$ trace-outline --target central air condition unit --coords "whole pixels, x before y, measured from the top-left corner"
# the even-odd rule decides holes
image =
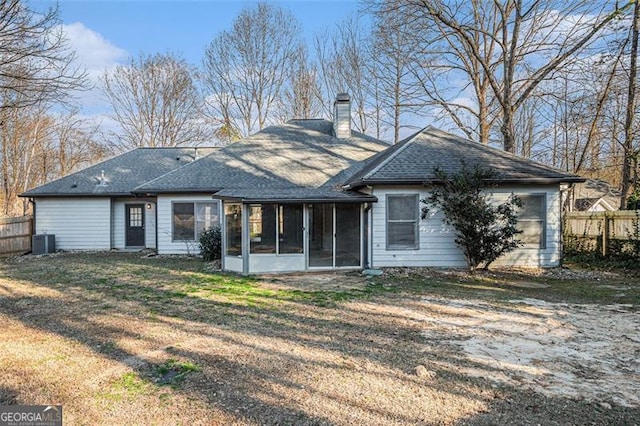
[[[51,253],[55,253],[55,235],[51,234],[38,234],[32,236],[32,254],[37,255]]]

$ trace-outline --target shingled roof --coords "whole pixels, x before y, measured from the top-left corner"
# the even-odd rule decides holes
[[[199,156],[206,155],[217,149],[213,148],[174,147],[176,148],[138,148],[104,161],[62,178],[20,194],[25,197],[92,196],[123,196],[130,195],[135,188],[142,184],[193,162],[196,158],[196,149]]]
[[[196,148],[144,148],[136,149],[22,194],[27,197],[60,196],[103,196],[154,195],[164,193],[208,193],[217,198],[247,202],[292,201],[300,202],[343,201],[374,201],[375,197],[356,191],[363,186],[379,184],[420,184],[437,181],[433,169],[438,168],[450,174],[460,169],[462,160],[469,165],[487,165],[499,172],[501,183],[536,183],[583,182],[582,178],[530,160],[521,158],[431,127],[425,128],[394,146],[352,130],[349,138],[335,138],[332,123],[325,120],[292,120],[284,124],[268,127],[249,137],[222,148],[198,148],[200,156],[196,161]]]
[[[346,192],[340,187],[347,177],[337,182],[336,177],[348,170],[354,173],[365,165],[364,160],[388,148],[387,143],[354,131],[350,138],[337,139],[333,135],[331,122],[324,120],[292,120],[284,124],[268,127],[257,133],[236,143],[231,144],[208,156],[138,187],[134,192],[144,194],[191,192],[212,192],[219,198],[247,201],[284,201],[288,200],[307,201],[348,201],[374,198],[354,191]]]
[[[395,184],[413,184],[434,183],[439,180],[435,174],[436,167],[448,174],[456,173],[461,169],[463,162],[470,166],[480,165],[490,167],[498,173],[498,182],[502,183],[539,184],[569,182],[584,182],[583,178],[534,161],[516,156],[499,149],[493,148],[429,126],[411,136],[382,153],[370,159],[362,169],[350,177],[344,187],[346,189],[355,189],[368,185]]]

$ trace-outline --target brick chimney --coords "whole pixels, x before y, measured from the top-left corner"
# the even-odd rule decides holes
[[[349,138],[351,135],[351,121],[350,98],[348,93],[338,93],[334,105],[334,119],[333,126],[334,136],[339,139]]]

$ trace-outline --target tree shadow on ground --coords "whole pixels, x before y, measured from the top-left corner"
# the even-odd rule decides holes
[[[6,277],[19,285],[3,284],[5,297],[0,299],[0,312],[30,328],[42,330],[75,341],[97,354],[132,370],[148,384],[160,388],[158,371],[169,358],[200,365],[202,371],[190,373],[183,381],[169,384],[173,391],[205,403],[227,413],[238,421],[268,424],[324,424],[377,421],[381,423],[447,423],[463,418],[470,424],[482,424],[483,416],[470,417],[464,413],[446,416],[447,401],[462,400],[469,404],[466,414],[480,411],[489,402],[504,397],[494,392],[488,380],[471,378],[455,372],[456,364],[465,363],[486,371],[488,378],[494,371],[483,364],[474,364],[451,348],[422,336],[424,322],[401,315],[406,303],[419,303],[419,299],[390,293],[381,297],[373,293],[353,295],[361,302],[354,304],[298,292],[264,291],[249,278],[213,275],[203,272],[201,262],[170,259],[150,259],[135,255],[105,255],[95,254],[44,258],[28,264],[6,262],[0,266]],[[415,376],[415,366],[426,363],[436,377],[431,379]],[[508,402],[496,402],[490,412],[503,413]],[[386,392],[389,403],[381,404],[379,394]],[[503,395],[520,395],[520,391],[510,388]],[[37,296],[38,291],[54,293],[51,297]],[[401,405],[409,400],[419,408]]]

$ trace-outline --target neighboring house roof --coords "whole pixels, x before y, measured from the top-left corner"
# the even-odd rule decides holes
[[[195,161],[196,155],[203,156],[208,154],[217,148],[174,147],[176,148],[138,148],[107,160],[41,186],[27,191],[20,195],[25,197],[92,196],[123,196],[130,195],[135,188],[142,184]]]
[[[574,209],[578,211],[587,211],[597,209],[598,206],[601,206],[603,210],[613,211],[618,209],[620,201],[620,191],[608,182],[598,179],[588,179],[583,183],[576,184],[574,188]]]
[[[498,181],[502,183],[538,183],[581,182],[585,180],[577,175],[567,173],[549,166],[516,156],[499,149],[493,148],[429,126],[423,129],[382,153],[372,158],[364,168],[349,179],[344,188],[357,188],[368,185],[383,184],[417,184],[439,181],[434,171],[437,168],[450,175],[460,170],[463,162],[470,166],[481,165],[488,166],[497,171],[499,175]]]
[[[617,210],[613,206],[602,197],[598,198],[580,198],[575,200],[575,211],[612,211]]]
[[[218,198],[241,200],[247,202],[295,200],[300,201],[342,201],[376,199],[370,196],[353,191],[346,192],[340,187],[347,177],[342,174],[346,171],[355,172],[364,166],[364,160],[388,148],[390,144],[354,131],[350,138],[338,139],[333,136],[333,125],[329,120],[292,120],[282,125],[270,126],[247,138],[227,146],[212,154],[182,168],[139,186],[134,192],[145,194],[170,193],[191,191],[212,192]]]

